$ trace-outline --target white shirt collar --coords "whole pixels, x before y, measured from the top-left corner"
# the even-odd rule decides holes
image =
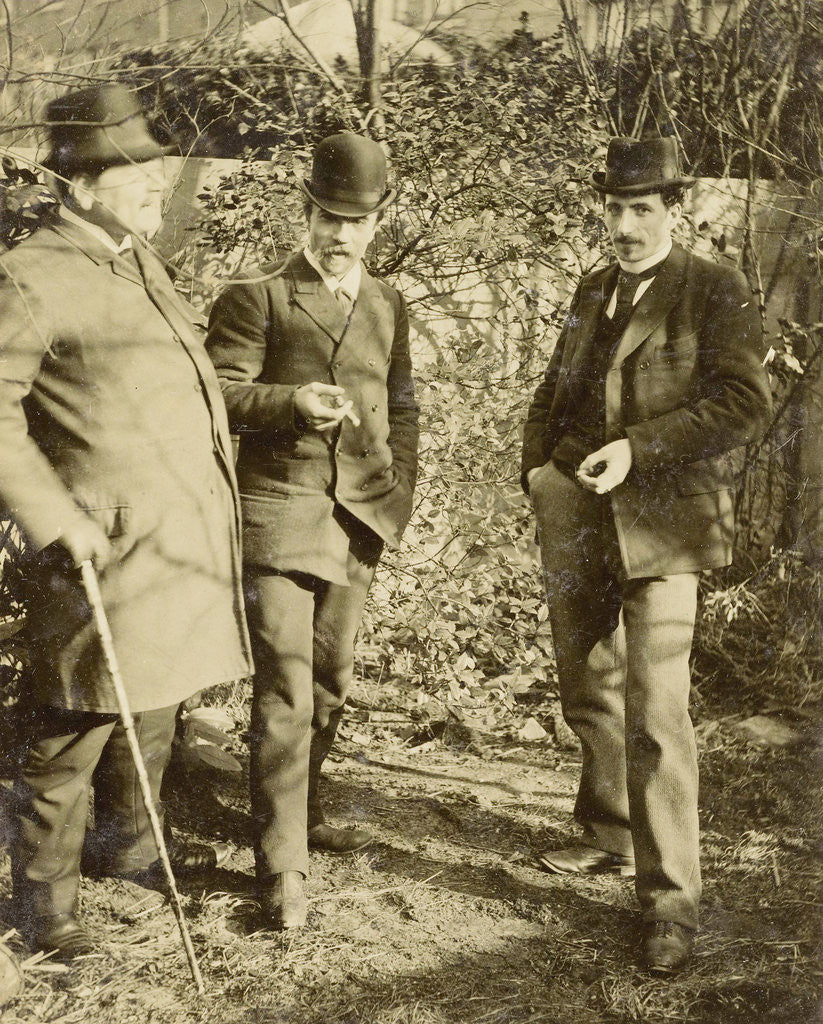
[[[670,236],[663,246],[653,254],[643,260],[632,263],[625,263],[618,259],[618,263],[623,270],[629,273],[639,274],[667,258],[672,249],[673,243]]]
[[[626,264],[618,260],[621,269],[629,273],[639,274],[667,258],[672,248],[672,240],[670,237],[665,245],[655,253],[643,260],[630,264]],[[639,282],[632,301],[633,306],[637,304],[653,281],[655,277],[649,277]],[[617,288],[616,286],[605,309],[606,316],[610,319],[614,316],[617,300]]]
[[[125,235],[119,244],[101,227],[79,216],[63,204],[60,209],[61,217],[69,222],[81,227],[114,252],[120,254],[132,248],[132,239],[130,234]]]
[[[328,274],[320,264],[310,248],[306,246],[303,251],[306,260],[317,272],[329,290],[334,294],[338,288],[343,288],[353,300],[358,296],[362,278],[362,267],[359,260],[340,278]]]

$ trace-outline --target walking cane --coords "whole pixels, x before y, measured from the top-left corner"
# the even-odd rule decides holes
[[[178,924],[190,969],[198,994],[204,994],[205,990],[202,976],[196,958],[190,934],[184,917],[180,898],[160,823],[151,793],[150,784],[145,765],[134,728],[134,723],[116,656],[111,632],[103,604],[97,575],[91,561],[87,560],[80,564],[83,585],[93,613],[96,629],[101,643],[105,662],[113,684],[120,714],[135,767],[153,835],[170,890],[172,905]]]

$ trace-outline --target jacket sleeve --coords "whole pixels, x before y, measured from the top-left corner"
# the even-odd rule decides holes
[[[579,286],[573,297],[570,309],[542,380],[535,393],[529,408],[525,424],[521,460],[521,484],[525,492],[529,494],[528,475],[531,470],[544,465],[549,458],[558,438],[551,438],[549,418],[561,376],[563,356],[570,327],[574,324],[580,291]]]
[[[30,396],[53,341],[50,322],[42,304],[23,278],[7,267],[0,269],[0,500],[23,531],[33,547],[39,549],[59,539],[68,528],[85,516],[48,460],[29,433],[24,401]]]
[[[768,377],[762,363],[762,334],[759,310],[744,275],[736,270],[718,274],[709,292],[699,337],[699,378],[694,398],[680,407],[648,420],[626,427],[625,432],[631,444],[634,467],[641,473],[719,455],[759,439],[765,431],[771,418],[771,397]]]
[[[264,367],[270,330],[266,289],[258,285],[229,285],[215,302],[210,316],[206,347],[218,374],[232,431],[239,433],[264,430],[293,434],[302,433],[303,426],[295,419],[294,399],[297,386],[259,382]]]
[[[419,407],[415,399],[409,344],[409,323],[405,301],[399,292],[395,292],[397,304],[395,330],[387,379],[389,431],[388,443],[392,453],[394,464],[412,490],[416,482],[418,462],[419,427]]]

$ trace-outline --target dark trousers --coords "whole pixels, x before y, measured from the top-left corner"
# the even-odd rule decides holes
[[[76,904],[89,804],[89,789],[94,784],[95,839],[101,872],[119,874],[148,867],[159,858],[125,733],[118,716],[38,706],[25,717],[27,733],[20,770],[14,784],[15,825],[12,843],[12,870],[15,898],[23,913],[39,916],[71,912]],[[151,785],[152,796],[163,821],[159,797],[162,778],[169,761],[178,705],[134,714],[135,728]]]
[[[609,499],[589,493],[549,464],[533,476],[530,490],[536,514],[564,718],[581,740],[583,765],[574,814],[584,829],[584,842],[603,850],[636,856],[636,891],[645,920],[665,920],[696,928],[700,891],[697,754],[688,707],[690,687],[689,662],[696,610],[697,577],[694,573],[630,580],[623,575]]]
[[[255,662],[251,724],[251,797],[256,836],[255,849],[257,876],[261,881],[287,869],[308,873],[307,829],[323,821],[318,789],[322,765],[332,746],[353,674],[354,642],[376,566],[376,557],[363,562],[350,553],[347,568],[349,587],[305,575],[287,575],[249,566],[246,574],[247,608]]]

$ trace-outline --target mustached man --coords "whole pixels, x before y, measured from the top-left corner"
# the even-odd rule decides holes
[[[245,582],[256,665],[251,722],[251,784],[258,892],[264,918],[274,928],[299,928],[306,919],[303,881],[308,871],[308,847],[346,854],[366,846],[371,838],[362,828],[336,829],[325,821],[319,793],[320,770],[333,742],[352,678],[354,640],[383,544],[397,545],[410,516],[417,469],[418,410],[413,391],[406,306],[400,293],[370,275],[361,261],[395,192],[387,186],[386,159],[377,143],[346,131],[322,140],[314,153],[311,178],[300,182],[308,228],[308,244],[279,265],[261,268],[259,283],[230,285],[214,305],[207,344],[221,380],[233,430],[240,434],[238,477],[242,494]]]
[[[650,971],[663,974],[682,968],[690,955],[697,926],[700,889],[697,756],[688,706],[698,573],[731,563],[734,522],[730,450],[760,438],[770,418],[770,391],[763,365],[758,304],[741,272],[691,254],[671,240],[690,179],[681,172],[674,139],[615,139],[609,144],[605,171],[592,176],[617,261],[582,278],[554,353],[527,415],[522,456],[522,481],[535,509],[564,717],[581,741],[583,762],[574,814],[583,832],[579,843],[543,853],[539,861],[550,872],[577,874],[610,871],[633,876],[644,922],[641,958]]]

